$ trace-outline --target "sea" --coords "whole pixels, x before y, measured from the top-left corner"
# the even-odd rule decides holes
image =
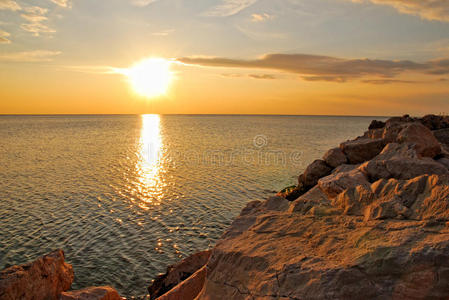
[[[167,266],[189,255],[212,247],[248,202],[255,200],[264,200],[283,188],[296,184],[298,175],[314,160],[322,157],[326,150],[338,146],[341,142],[363,134],[373,117],[245,115],[4,115],[0,117],[0,269],[30,261],[59,247],[65,251],[66,261],[73,265],[75,272],[74,289],[97,285],[111,285],[127,298],[146,296],[147,287],[155,276],[164,272]]]

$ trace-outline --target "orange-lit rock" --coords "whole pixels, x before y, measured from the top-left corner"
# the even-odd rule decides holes
[[[317,183],[294,201],[290,202],[279,197],[272,197],[266,201],[251,201],[213,249],[207,265],[204,283],[200,289],[197,281],[191,290],[174,288],[172,295],[188,295],[189,299],[279,299],[447,299],[449,295],[449,174],[446,164],[448,156],[440,144],[449,144],[442,133],[437,140],[430,129],[445,129],[447,118],[431,116],[421,119],[406,116],[391,119],[386,122],[373,122],[370,130],[364,137],[343,144],[341,148],[352,165],[344,164],[338,166],[329,174],[318,172],[314,179]],[[322,169],[314,167],[321,165],[323,161],[315,161],[308,169]]]
[[[113,288],[108,286],[102,286],[100,287],[91,287],[80,290],[65,292],[61,294],[60,300],[124,300],[119,295],[117,291]]]
[[[72,266],[64,262],[64,254],[62,250],[58,250],[39,258],[35,261],[27,264],[10,267],[0,272],[0,299],[5,300],[14,300],[19,299],[24,300],[31,299],[36,300],[43,299],[47,300],[55,299],[59,299],[61,292],[68,290],[73,282],[74,274]]]

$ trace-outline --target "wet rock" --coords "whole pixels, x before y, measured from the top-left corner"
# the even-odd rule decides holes
[[[335,168],[343,164],[347,164],[347,159],[345,155],[341,149],[339,148],[333,148],[326,152],[323,158],[327,165],[332,166],[330,167]]]
[[[305,192],[305,190],[301,187],[303,186],[292,186],[285,188],[275,195],[286,199],[290,201],[294,201],[295,200]]]
[[[103,286],[99,287],[91,287],[80,290],[65,292],[61,294],[60,300],[122,300],[125,298],[120,297],[118,293],[114,288],[107,286]]]
[[[356,164],[364,162],[371,159],[379,154],[382,150],[385,144],[383,139],[374,139],[366,138],[362,137],[352,141],[348,141],[341,144],[340,148],[346,156],[350,164]]]
[[[22,300],[33,299],[59,299],[61,292],[68,290],[73,282],[74,276],[73,267],[69,264],[65,263],[63,250],[57,250],[40,258],[33,262],[27,264],[14,266],[8,268],[0,272],[0,299],[5,300],[24,299]]]
[[[198,252],[173,265],[168,267],[166,273],[161,275],[156,278],[152,284],[148,287],[148,291],[150,295],[151,299],[155,299],[160,296],[164,294],[173,288],[181,282],[185,280],[206,264],[208,260],[210,255],[210,251],[208,250],[206,251]]]
[[[331,173],[332,169],[330,166],[328,166],[324,160],[316,160],[310,164],[306,169],[303,175],[299,176],[299,185],[304,186],[308,188],[310,188],[316,185],[319,179]]]

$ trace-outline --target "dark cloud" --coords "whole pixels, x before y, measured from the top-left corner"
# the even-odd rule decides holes
[[[388,79],[370,79],[368,80],[362,80],[363,83],[376,84],[382,85],[383,84],[389,84],[398,83],[409,84],[420,83],[422,82],[404,80]]]
[[[276,79],[276,76],[271,74],[250,74],[248,75],[250,78],[259,79]]]
[[[321,81],[344,82],[364,77],[379,77],[382,79],[390,79],[404,72],[415,72],[423,74],[438,75],[449,74],[449,59],[442,59],[420,63],[407,60],[389,60],[367,59],[349,59],[326,56],[303,54],[268,54],[258,59],[250,60],[235,59],[214,57],[215,58],[195,57],[184,57],[176,59],[181,63],[211,67],[238,68],[263,69],[269,69],[286,72],[300,74],[304,80],[311,81]]]

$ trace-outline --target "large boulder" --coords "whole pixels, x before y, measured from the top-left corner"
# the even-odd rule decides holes
[[[386,124],[385,122],[376,120],[373,120],[370,124],[368,128],[369,130],[376,129],[384,128]]]
[[[383,178],[410,179],[425,174],[432,174],[443,175],[448,174],[448,170],[443,165],[428,157],[420,158],[416,151],[415,145],[411,144],[402,144],[390,143],[385,148],[380,155],[360,166],[359,169],[373,182]]]
[[[332,166],[330,167],[335,168],[343,164],[347,164],[347,158],[343,152],[340,148],[333,148],[326,152],[324,156],[323,155],[323,159],[327,165]]]
[[[431,130],[437,130],[447,128],[449,128],[449,117],[447,116],[427,115],[418,120],[422,123],[422,124]]]
[[[62,250],[56,250],[28,264],[12,266],[0,272],[0,299],[5,300],[14,300],[18,299],[25,300],[29,299],[38,300],[55,300],[59,299],[61,292],[68,290],[70,288],[74,278],[74,274],[72,266],[66,263],[64,258],[64,254]]]
[[[418,155],[425,157],[434,157],[441,153],[441,147],[438,141],[434,136],[431,131],[420,123],[412,123],[403,128],[400,132],[397,137],[397,143],[410,143],[415,145],[415,149]]]
[[[331,173],[332,169],[330,166],[328,166],[324,160],[316,160],[313,162],[308,166],[303,174],[299,176],[299,184],[300,186],[304,186],[310,188],[316,185],[319,179]]]
[[[209,258],[210,254],[210,250],[199,252],[194,254],[175,264],[168,267],[166,273],[158,276],[148,288],[148,291],[150,295],[150,299],[155,299],[160,296],[161,296],[188,278],[206,264]]]
[[[120,297],[118,293],[114,288],[107,286],[103,286],[99,287],[91,287],[80,290],[65,292],[61,294],[60,300],[122,300],[125,298]]]
[[[362,137],[354,140],[345,142],[340,145],[340,149],[344,152],[350,164],[356,164],[364,162],[371,159],[379,154],[382,150],[385,145],[384,139],[373,139]]]
[[[438,141],[440,143],[447,149],[449,149],[449,128],[445,129],[436,130],[432,132],[435,137]]]
[[[335,198],[339,194],[345,190],[351,188],[361,185],[369,186],[369,183],[364,173],[358,169],[356,165],[350,166],[343,165],[338,168],[330,175],[322,178],[318,181],[318,185],[321,190],[330,198]]]

